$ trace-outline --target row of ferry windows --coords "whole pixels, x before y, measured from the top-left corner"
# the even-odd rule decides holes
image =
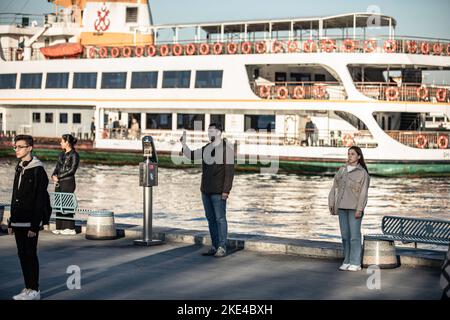
[[[204,71],[196,71],[195,88],[222,88],[223,70],[206,70]],[[162,88],[190,88],[191,75],[191,71],[164,71],[163,74]],[[157,88],[158,78],[158,71],[150,72],[132,72],[131,81],[131,89],[153,88]],[[101,80],[101,89],[125,89],[127,81],[127,72],[103,72]],[[72,89],[96,89],[97,85],[97,73],[80,73],[74,72]],[[69,84],[69,73],[47,73],[45,88],[50,89],[67,89]],[[22,73],[20,79],[20,89],[41,89],[43,73]],[[16,89],[17,74],[0,74],[0,89]]]
[[[69,118],[68,113],[60,113],[59,116],[59,123],[69,123]],[[72,123],[75,124],[81,124],[81,114],[79,113],[73,113],[72,116]],[[35,111],[32,115],[32,119],[33,123],[41,123],[41,113]],[[54,123],[54,113],[45,113],[45,118],[44,116],[45,123]]]

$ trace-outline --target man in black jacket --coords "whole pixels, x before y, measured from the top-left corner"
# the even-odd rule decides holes
[[[17,247],[23,275],[25,282],[25,289],[20,293],[12,298],[15,300],[40,300],[39,281],[39,264],[37,253],[38,234],[43,221],[47,195],[48,179],[46,172],[41,161],[32,156],[33,144],[33,137],[25,135],[17,135],[14,141],[14,149],[16,153],[16,157],[20,160],[16,167],[11,204],[11,216],[8,225],[8,233],[15,236]]]
[[[218,123],[211,123],[208,129],[208,136],[211,142],[199,149],[191,151],[186,144],[186,132],[181,139],[184,156],[192,160],[202,160],[202,176],[201,185],[202,199],[208,224],[212,243],[212,247],[203,255],[213,255],[217,257],[222,257],[226,256],[227,227],[226,212],[226,202],[230,193],[234,176],[234,148],[226,140],[221,138],[222,130],[222,125]]]

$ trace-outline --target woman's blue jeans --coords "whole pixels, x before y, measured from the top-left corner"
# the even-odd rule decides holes
[[[344,252],[344,263],[348,264],[361,266],[361,254],[362,250],[361,239],[361,227],[362,217],[358,219],[355,218],[356,210],[346,209],[338,209],[339,221],[341,233]]]

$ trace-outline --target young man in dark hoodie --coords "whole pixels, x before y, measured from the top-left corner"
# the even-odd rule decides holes
[[[202,199],[209,228],[212,244],[211,248],[202,255],[213,255],[217,257],[222,257],[226,256],[227,229],[226,210],[226,202],[230,193],[234,176],[234,148],[226,140],[221,138],[222,130],[222,125],[219,123],[211,123],[208,129],[208,136],[211,142],[199,149],[191,151],[186,144],[186,132],[181,139],[184,156],[192,160],[202,160],[202,174],[201,185]]]
[[[25,288],[17,295],[12,298],[15,300],[40,300],[39,281],[39,263],[37,253],[38,234],[43,220],[47,197],[48,177],[41,161],[32,156],[33,144],[33,137],[26,135],[18,135],[14,140],[14,149],[16,153],[16,157],[20,160],[16,167],[13,189],[11,204],[11,216],[8,225],[8,233],[15,236],[20,262],[25,283]]]

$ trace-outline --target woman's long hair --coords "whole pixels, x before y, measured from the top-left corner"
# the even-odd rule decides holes
[[[360,147],[356,146],[353,146],[348,149],[349,150],[353,150],[360,156],[360,160],[359,158],[358,162],[366,171],[369,175],[369,172],[366,165],[362,151]]]
[[[72,150],[73,148],[74,150],[74,147],[78,140],[70,134],[64,134],[63,136],[62,134],[62,139],[66,142],[68,142]]]

